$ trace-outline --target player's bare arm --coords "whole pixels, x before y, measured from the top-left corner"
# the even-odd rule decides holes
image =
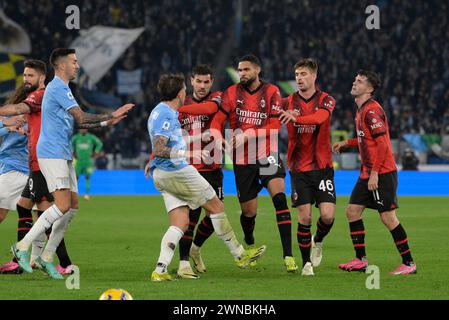
[[[127,114],[129,110],[130,110],[135,106],[132,104],[126,104],[113,112],[109,114],[93,114],[87,113],[81,110],[82,109],[78,106],[71,108],[69,111],[75,119],[78,124],[81,125],[92,123],[99,123],[103,121],[107,121],[113,119],[121,118]]]
[[[25,103],[21,102],[23,103],[15,104],[11,104],[0,107],[0,116],[12,116],[31,113],[31,111],[30,107]]]
[[[84,112],[81,108],[77,106],[69,110],[70,114],[74,117],[76,122],[80,125],[84,125],[90,123],[96,124],[113,119],[121,119],[135,106],[132,104],[126,104],[111,113],[95,114]],[[112,126],[113,122],[110,122]],[[110,125],[109,123],[106,125]],[[83,127],[84,129],[87,127]]]
[[[78,124],[78,128],[81,129],[91,129],[103,127],[108,126],[113,126],[118,123],[123,119],[127,117],[127,115],[124,115],[124,116],[117,118],[113,118],[109,120],[103,122],[92,123]]]
[[[153,143],[153,153],[155,157],[166,158],[170,158],[171,152],[172,154],[173,149],[169,147],[167,147],[167,144],[169,139],[167,137],[161,136],[156,136]],[[176,152],[177,154],[183,152]],[[182,150],[177,150],[180,151]]]

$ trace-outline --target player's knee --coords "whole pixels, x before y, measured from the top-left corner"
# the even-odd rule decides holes
[[[9,211],[1,209],[0,212],[0,224],[5,220],[8,212]]]
[[[385,226],[391,230],[399,224],[399,221],[395,213],[395,211],[388,211],[380,214],[381,221],[383,222]]]
[[[60,211],[63,214],[67,213],[70,209],[71,207],[70,203],[60,203],[58,204],[57,202],[56,206]]]
[[[349,220],[351,221],[356,220],[361,217],[361,213],[358,209],[351,205],[348,205],[346,208],[345,212],[348,219]]]
[[[287,201],[285,193],[281,192],[279,193],[277,193],[272,199],[274,206],[277,211],[280,210],[284,210],[288,209]]]

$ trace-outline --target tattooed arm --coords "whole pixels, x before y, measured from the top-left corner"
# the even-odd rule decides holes
[[[155,157],[166,158],[175,158],[186,157],[187,152],[184,150],[175,149],[167,146],[168,141],[169,139],[164,136],[158,135],[154,137],[153,146],[153,153]]]
[[[23,103],[15,104],[5,105],[0,108],[0,116],[12,116],[30,113],[31,109],[30,108],[27,104],[22,102]]]
[[[113,114],[92,114],[84,112],[83,112],[79,106],[77,106],[70,109],[69,110],[70,114],[74,117],[76,121],[79,125],[92,124],[100,123],[100,122],[109,120],[113,118]]]

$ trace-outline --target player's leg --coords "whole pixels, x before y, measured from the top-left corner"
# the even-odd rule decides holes
[[[192,259],[196,270],[201,273],[206,272],[206,267],[201,256],[200,249],[206,240],[211,236],[214,231],[212,222],[208,214],[206,214],[198,225],[193,242],[190,249],[190,256]],[[214,171],[208,172],[202,172],[201,174],[209,183],[214,189],[218,198],[222,201],[224,197],[223,192],[223,172],[219,169]]]
[[[340,264],[339,268],[346,271],[357,271],[364,272],[368,265],[368,261],[366,257],[365,242],[365,229],[362,217],[362,214],[365,208],[375,208],[375,204],[373,201],[372,192],[368,190],[368,180],[359,178],[352,191],[348,205],[346,209],[346,214],[349,224],[350,235],[353,245],[356,257],[347,263]]]
[[[416,266],[413,260],[408,243],[408,238],[404,228],[398,219],[396,213],[396,209],[398,208],[396,192],[397,188],[397,172],[388,173],[379,175],[378,189],[373,192],[373,197],[377,204],[381,219],[390,232],[397,248],[402,259],[402,263],[392,272],[389,274],[396,275],[417,273]]]
[[[311,240],[312,236],[311,232],[312,210],[311,206],[314,202],[313,191],[313,181],[310,177],[309,173],[290,172],[292,193],[291,198],[292,202],[292,206],[297,208],[298,223],[297,232],[297,240],[302,260],[302,275],[314,275],[313,268],[310,257],[312,241]]]
[[[90,201],[90,193],[91,181],[91,177],[93,173],[93,166],[90,162],[89,164],[85,166],[85,171],[84,169],[85,177],[86,194],[84,195],[84,199],[88,201],[89,199]]]
[[[241,244],[239,243],[224,211],[223,201],[222,203],[215,194],[214,194],[212,199],[207,201],[203,206],[207,211],[210,216],[215,232],[217,235],[225,244],[234,258],[238,267],[243,268],[247,268],[251,262],[258,260],[263,254],[265,252],[266,246],[255,247],[245,250]]]
[[[190,250],[193,240],[193,234],[201,213],[201,207],[194,210],[189,210],[189,223],[187,228],[179,242],[179,252],[180,256],[178,269],[177,274],[180,278],[195,279],[199,277],[193,272],[190,264],[189,257]]]
[[[259,169],[257,165],[234,165],[234,171],[235,179],[241,211],[240,221],[244,236],[244,241],[248,247],[254,246],[255,241],[254,236],[255,221],[257,214],[257,196],[263,186],[259,182]]]
[[[177,206],[177,207],[169,210],[169,227],[162,239],[161,244],[160,254],[158,258],[156,266],[151,276],[151,281],[159,281],[172,280],[171,276],[168,273],[168,267],[173,258],[175,249],[184,233],[188,227],[189,219],[188,215],[189,209],[186,205],[178,206],[176,205],[184,203],[183,202],[168,194],[163,193],[164,200],[166,205]]]
[[[325,169],[317,171],[317,178],[315,181],[315,198],[320,214],[316,224],[317,228],[316,234],[312,237],[311,260],[314,267],[316,267],[320,265],[322,259],[323,245],[323,240],[330,231],[333,225],[334,221],[336,200],[336,196],[334,180],[334,173],[333,169]]]
[[[292,246],[291,223],[291,215],[290,211],[288,207],[287,200],[285,193],[285,186],[283,178],[274,178],[269,180],[267,184],[267,188],[272,199],[273,204],[275,208],[276,218],[280,237],[283,250],[284,263],[288,272],[296,272],[298,268],[292,254]]]
[[[392,236],[398,251],[402,259],[402,264],[398,267],[392,272],[390,274],[394,275],[405,274],[409,274],[416,273],[416,266],[413,260],[410,249],[408,244],[408,240],[406,232],[402,225],[397,218],[395,210],[390,210],[392,211],[382,212],[380,215],[382,221],[388,229]]]
[[[8,209],[4,208],[0,208],[0,224],[5,220],[9,211]]]
[[[21,267],[28,272],[33,272],[29,264],[29,257],[28,250],[32,242],[48,229],[59,219],[65,214],[69,212],[71,205],[71,193],[70,189],[71,181],[70,169],[66,160],[58,159],[38,159],[41,170],[47,182],[49,190],[52,194],[55,201],[53,205],[44,212],[38,219],[31,229],[23,239],[12,247],[13,254],[15,255],[18,260]]]

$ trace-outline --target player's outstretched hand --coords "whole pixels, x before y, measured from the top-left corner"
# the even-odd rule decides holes
[[[339,154],[343,148],[344,149],[347,145],[347,141],[345,140],[346,141],[341,141],[334,143],[332,147],[332,151],[337,154]]]
[[[133,104],[126,104],[121,107],[117,109],[113,112],[112,113],[113,118],[119,118],[127,114],[135,105]]]
[[[281,115],[280,115],[279,119],[282,124],[287,124],[285,123],[292,122],[292,123],[296,122],[296,118],[293,111],[292,110],[289,110],[285,111],[281,111]]]
[[[117,118],[113,118],[107,121],[107,125],[109,126],[113,126],[120,122],[122,120],[128,116],[126,115],[122,115],[122,116]]]

